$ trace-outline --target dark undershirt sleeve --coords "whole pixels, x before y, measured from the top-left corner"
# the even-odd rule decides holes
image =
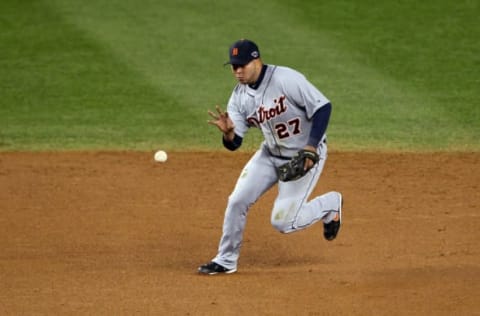
[[[236,134],[235,133],[234,139],[231,141],[227,141],[222,135],[222,139],[224,147],[232,151],[236,150],[237,149],[241,146],[243,140],[244,139]]]
[[[316,148],[325,133],[328,125],[332,107],[330,103],[328,103],[320,108],[320,109],[316,111],[312,118],[313,123],[312,124],[312,128],[309,137],[308,145],[310,145]]]

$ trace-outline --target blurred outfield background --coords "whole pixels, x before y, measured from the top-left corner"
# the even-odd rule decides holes
[[[334,108],[328,132],[332,148],[336,150],[397,150],[401,151],[444,150],[480,151],[480,1],[467,0],[389,1],[303,1],[269,0],[261,1],[143,0],[53,0],[47,1],[1,0],[0,8],[0,151],[23,150],[70,150],[75,149],[150,150],[159,148],[170,150],[200,150],[221,149],[220,135],[214,127],[207,125],[207,110],[217,104],[224,106],[235,83],[228,67],[223,67],[231,43],[240,38],[248,38],[258,42],[264,62],[292,67],[302,72],[331,100]],[[261,138],[258,132],[252,132],[246,140],[244,149],[256,149]]]

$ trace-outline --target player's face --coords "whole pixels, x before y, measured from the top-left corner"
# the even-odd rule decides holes
[[[261,71],[261,66],[259,66],[258,60],[252,60],[252,61],[245,65],[237,65],[233,64],[231,68],[233,73],[235,77],[240,83],[245,84],[252,84],[256,82]]]

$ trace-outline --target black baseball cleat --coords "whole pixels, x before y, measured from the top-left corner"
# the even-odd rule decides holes
[[[335,239],[339,231],[341,225],[342,217],[343,198],[341,194],[339,192],[340,198],[340,206],[337,215],[334,220],[328,223],[324,223],[324,236],[326,240],[331,241]]]
[[[230,274],[236,272],[236,269],[228,269],[212,261],[199,267],[197,271],[201,274],[211,275],[220,274]]]

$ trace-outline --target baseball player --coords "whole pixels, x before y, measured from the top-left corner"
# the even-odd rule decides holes
[[[329,100],[300,73],[287,67],[264,64],[260,57],[260,52],[256,44],[250,40],[242,39],[232,44],[229,50],[229,61],[233,74],[238,82],[231,95],[225,112],[217,105],[215,111],[207,111],[211,117],[208,123],[217,127],[223,134],[223,146],[232,151],[239,148],[249,128],[260,128],[265,140],[244,167],[229,198],[224,217],[223,232],[219,245],[217,254],[211,261],[199,267],[197,272],[208,275],[236,273],[248,210],[265,192],[278,183],[278,193],[271,212],[271,225],[281,233],[292,233],[306,228],[319,221],[323,221],[324,237],[328,240],[333,240],[337,236],[342,220],[342,195],[338,192],[330,192],[307,201],[321,175],[327,156],[327,144],[325,132],[330,118],[331,106]]]

